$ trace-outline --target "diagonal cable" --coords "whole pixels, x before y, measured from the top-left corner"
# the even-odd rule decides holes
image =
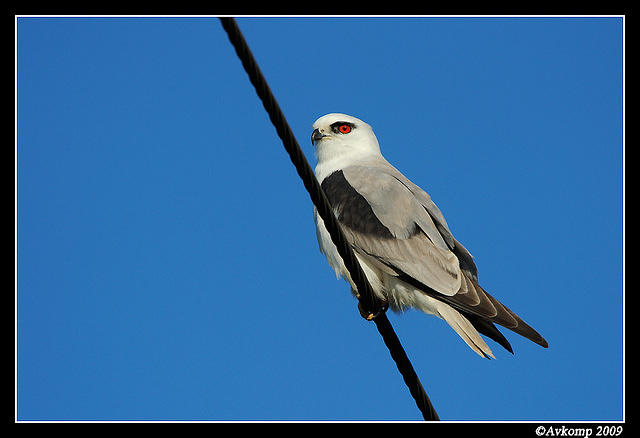
[[[373,320],[413,397],[425,420],[440,420],[427,395],[384,311],[384,307],[374,294],[362,270],[335,217],[330,204],[317,180],[298,143],[245,40],[234,18],[220,18],[221,23],[262,103],[286,150],[328,231],[353,280],[357,287],[359,304],[364,314],[373,315]]]

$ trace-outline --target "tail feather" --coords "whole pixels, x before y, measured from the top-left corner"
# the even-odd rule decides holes
[[[402,273],[397,277],[402,281],[413,286],[427,295],[449,306],[468,319],[468,323],[476,327],[473,331],[481,333],[496,341],[506,349],[513,353],[510,345],[494,324],[499,324],[547,349],[548,343],[540,334],[506,306],[500,302],[483,289],[473,278],[465,277],[465,282],[459,293],[450,296],[442,294],[423,284],[406,274]]]
[[[446,321],[468,345],[472,350],[482,357],[484,357],[496,359],[491,350],[471,322],[455,309],[441,302],[438,306],[437,311],[440,317]]]
[[[485,320],[474,315],[470,314],[466,314],[465,316],[476,329],[480,333],[490,338],[499,344],[503,347],[508,351],[513,354],[513,350],[509,342],[505,337],[491,321]]]

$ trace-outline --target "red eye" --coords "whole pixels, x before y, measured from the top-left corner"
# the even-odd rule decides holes
[[[346,134],[350,132],[351,131],[351,127],[352,126],[344,124],[346,125],[342,125],[338,128],[341,133]]]

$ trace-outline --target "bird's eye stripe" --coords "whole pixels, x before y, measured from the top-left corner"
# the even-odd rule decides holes
[[[339,121],[330,125],[331,129],[336,133],[340,133],[345,134],[349,133],[354,127],[354,124],[349,122],[343,121]]]

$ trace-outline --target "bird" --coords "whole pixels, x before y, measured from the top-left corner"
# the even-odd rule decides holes
[[[496,326],[500,325],[546,348],[549,344],[539,333],[507,307],[491,295],[479,284],[477,267],[472,255],[453,235],[442,213],[426,192],[407,178],[383,157],[378,140],[371,126],[358,118],[343,113],[329,113],[317,119],[312,126],[311,140],[317,161],[314,173],[351,248],[377,298],[394,312],[402,312],[414,308],[444,320],[476,354],[484,358],[496,358],[481,335],[488,337],[513,354],[513,348]],[[358,298],[358,291],[315,206],[313,212],[319,248],[337,275],[350,283],[352,294]]]

